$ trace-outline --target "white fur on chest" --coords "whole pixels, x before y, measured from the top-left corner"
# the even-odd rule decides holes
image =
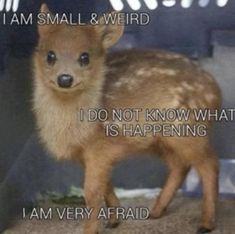
[[[39,131],[40,137],[42,141],[46,146],[49,151],[58,159],[67,159],[71,157],[75,149],[81,147],[88,138],[94,131],[94,124],[90,123],[86,121],[81,121],[79,116],[80,110],[79,104],[61,103],[48,97],[47,95],[43,96],[36,94],[34,100],[34,110],[36,114],[37,124]]]

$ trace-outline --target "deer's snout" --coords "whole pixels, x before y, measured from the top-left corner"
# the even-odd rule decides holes
[[[67,74],[63,74],[59,76],[58,75],[57,82],[58,86],[62,88],[70,88],[72,86],[74,79],[71,75]]]

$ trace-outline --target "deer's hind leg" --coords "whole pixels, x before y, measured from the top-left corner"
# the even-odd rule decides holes
[[[218,161],[216,155],[211,148],[207,148],[201,156],[200,158],[196,157],[193,163],[193,165],[200,175],[203,187],[203,195],[202,208],[201,225],[198,231],[198,233],[206,233],[211,231],[215,228],[215,224],[216,206],[218,194],[218,176],[219,172]]]
[[[209,140],[206,138],[181,138],[179,139],[172,139],[168,140],[168,144],[172,146],[170,147],[178,154],[169,154],[165,158],[170,169],[170,173],[166,183],[154,207],[152,214],[153,217],[159,217],[172,199],[175,192],[182,182],[190,167],[191,166],[195,168],[198,172],[201,178],[203,187],[203,194],[202,209],[201,224],[198,233],[206,233],[211,231],[215,228],[215,224],[216,206],[218,194],[218,172],[219,174],[218,161],[217,156],[209,144]]]
[[[176,153],[171,152],[168,154],[167,152],[163,157],[164,161],[166,161],[169,171],[169,173],[167,179],[163,188],[160,194],[157,198],[155,203],[150,213],[150,218],[160,218],[163,214],[174,197],[178,189],[181,185],[185,178],[190,168],[190,166],[184,162],[178,157]]]

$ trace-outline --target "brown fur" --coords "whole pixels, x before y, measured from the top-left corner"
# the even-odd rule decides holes
[[[99,209],[102,204],[103,198],[108,207],[116,207],[120,205],[114,193],[111,181],[111,174],[113,166],[119,161],[135,153],[151,151],[159,154],[169,167],[169,175],[165,185],[152,210],[151,217],[156,219],[162,215],[185,177],[190,167],[196,167],[202,179],[204,189],[201,226],[211,230],[215,227],[215,207],[217,196],[217,186],[218,166],[216,157],[209,143],[209,137],[113,137],[105,137],[103,123],[97,122],[79,121],[79,109],[100,108],[112,109],[117,108],[162,108],[215,109],[220,107],[221,98],[219,88],[211,76],[185,57],[177,54],[154,50],[134,50],[117,52],[106,55],[106,49],[116,42],[123,32],[123,27],[115,25],[99,26],[82,26],[50,25],[39,27],[39,43],[34,56],[35,86],[33,104],[41,140],[57,159],[78,159],[85,168],[85,182],[84,187],[87,206],[95,208],[92,217],[85,226],[84,233],[89,234],[97,233],[99,228],[96,216]],[[75,81],[72,87],[68,89],[61,89],[56,84],[56,78],[63,73],[68,73],[74,76]],[[91,62],[87,67],[81,68],[77,62],[78,56],[83,52],[89,52]],[[48,65],[46,61],[47,52],[52,50],[57,53],[58,59],[53,67]],[[110,221],[112,227],[119,222],[113,217]],[[140,123],[145,124],[144,116],[140,115]],[[43,4],[42,11],[47,12],[47,8]],[[191,115],[189,125],[195,121]]]

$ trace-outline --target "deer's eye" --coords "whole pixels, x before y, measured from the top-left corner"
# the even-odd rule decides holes
[[[89,65],[90,61],[89,54],[86,52],[85,52],[81,54],[78,60],[78,61],[80,65],[81,66],[85,66]]]
[[[49,51],[47,55],[47,61],[49,65],[54,65],[57,59],[56,55],[54,51]]]

